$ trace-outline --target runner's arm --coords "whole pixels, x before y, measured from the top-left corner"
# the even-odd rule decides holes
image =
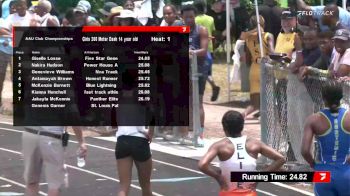
[[[194,51],[197,55],[197,56],[201,56],[203,57],[207,55],[207,52],[209,39],[208,36],[209,38],[208,30],[206,28],[202,27],[199,28],[200,38],[200,49],[196,50],[190,50],[190,55],[193,55]]]
[[[265,168],[264,167],[264,171],[268,171],[268,172],[272,171],[276,171],[280,169],[286,161],[285,157],[277,151],[271,147],[262,142],[260,142],[260,154],[261,154],[266,157],[272,160],[273,160],[273,162]]]
[[[216,180],[219,184],[222,190],[227,190],[228,188],[228,186],[224,178],[221,174],[221,169],[219,168],[217,168],[211,165],[210,164],[217,155],[218,153],[218,149],[220,148],[220,144],[217,142],[218,143],[214,143],[208,150],[208,151],[200,161],[199,160],[198,166],[200,170],[201,171],[206,174],[216,179]]]
[[[348,131],[349,133],[350,131],[350,111],[349,111],[345,114],[344,119],[342,123],[343,123],[343,125],[344,129]],[[347,163],[350,164],[350,147],[349,150],[347,158]],[[350,76],[349,76],[344,78],[342,78],[346,81],[350,82]]]
[[[314,115],[307,117],[306,123],[304,129],[304,133],[302,141],[301,152],[301,153],[304,158],[309,164],[312,168],[314,167],[314,163],[315,163],[314,159],[311,153],[311,148],[313,140],[314,132],[313,134],[312,125],[315,117]]]
[[[152,142],[152,140],[154,133],[154,129],[155,127],[154,126],[150,126],[148,132],[147,136],[150,143]]]

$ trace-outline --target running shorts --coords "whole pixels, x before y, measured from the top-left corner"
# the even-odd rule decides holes
[[[315,167],[315,171],[330,171],[331,177],[331,182],[329,183],[316,183],[314,184],[314,188],[315,196],[350,196],[350,165],[348,164],[340,164],[336,165],[324,164],[316,164]]]
[[[147,161],[150,157],[151,159],[151,153],[149,143],[149,141],[145,138],[134,136],[119,136],[117,142],[115,150],[115,155],[116,159],[120,159],[125,158],[131,156],[135,161],[142,162]]]

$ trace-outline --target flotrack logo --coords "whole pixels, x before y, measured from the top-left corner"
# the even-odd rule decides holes
[[[333,15],[333,11],[297,11],[297,15],[300,16],[320,16],[329,15]]]

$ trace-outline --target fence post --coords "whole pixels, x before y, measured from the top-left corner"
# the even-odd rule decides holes
[[[267,76],[267,72],[265,64],[269,61],[268,60],[267,58],[263,58],[261,59],[260,70],[260,86],[261,84],[260,91],[260,121],[261,141],[265,143],[266,144],[268,144],[268,135],[267,116],[267,93],[266,89],[267,85],[266,84]],[[261,164],[267,163],[267,158],[263,157],[260,161],[263,163]]]
[[[267,104],[266,85],[266,81],[267,77],[266,68],[265,64],[267,63],[267,58],[262,58],[261,63],[261,71],[260,76],[261,80],[260,105],[260,115],[261,133],[261,140],[265,143],[267,144],[267,131],[268,133],[267,126]]]
[[[200,132],[199,133],[200,127],[200,122],[199,99],[199,88],[198,83],[199,77],[197,59],[197,55],[198,54],[194,53],[192,59],[191,67],[192,71],[192,77],[191,75],[192,81],[192,117],[193,121],[192,122],[193,134],[194,132],[193,143],[196,147],[198,143],[198,139]]]

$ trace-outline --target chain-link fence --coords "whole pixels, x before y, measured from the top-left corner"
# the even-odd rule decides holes
[[[324,107],[321,91],[323,86],[327,84],[334,84],[338,83],[336,80],[325,77],[318,74],[311,74],[302,80],[296,75],[287,71],[286,69],[282,68],[278,65],[274,65],[270,62],[264,60],[262,63],[262,72],[263,72],[261,80],[262,84],[262,98],[261,102],[262,106],[262,117],[261,122],[262,140],[272,147],[285,155],[289,164],[293,166],[303,166],[307,165],[300,152],[305,120],[310,115]],[[343,89],[343,106],[349,108],[350,100],[350,82],[341,82]]]

